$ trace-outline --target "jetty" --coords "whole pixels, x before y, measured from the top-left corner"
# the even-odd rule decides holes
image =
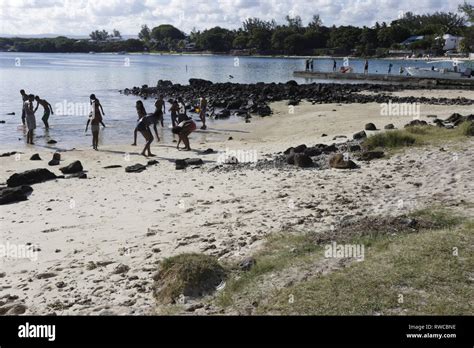
[[[369,82],[374,81],[384,83],[398,84],[412,86],[436,86],[450,88],[464,88],[474,90],[474,78],[450,79],[427,78],[393,74],[374,74],[352,73],[328,72],[306,71],[294,71],[294,77],[323,80],[338,80],[361,81]]]

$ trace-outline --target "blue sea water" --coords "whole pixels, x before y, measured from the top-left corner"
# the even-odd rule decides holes
[[[24,130],[21,126],[21,111],[22,103],[19,90],[23,89],[48,100],[56,111],[50,118],[51,130],[46,134],[41,121],[42,108],[38,108],[36,136],[45,141],[50,138],[56,139],[63,148],[90,146],[91,139],[84,135],[89,94],[94,93],[100,99],[105,111],[104,120],[107,126],[101,137],[103,142],[109,144],[127,144],[131,142],[131,136],[137,118],[135,108],[136,97],[120,95],[119,90],[129,87],[147,85],[154,86],[159,79],[170,80],[176,83],[186,84],[190,78],[202,78],[217,82],[253,83],[260,82],[286,82],[293,79],[300,83],[314,82],[305,78],[293,78],[293,70],[304,70],[304,59],[214,56],[164,55],[77,54],[17,53],[0,52],[0,120],[5,120],[6,124],[0,124],[0,147],[12,149],[24,143]],[[426,66],[425,61],[381,60],[370,60],[370,73],[387,73],[389,63],[393,64],[392,72],[396,74],[401,66]],[[318,71],[332,71],[333,59],[314,59],[314,69]],[[351,60],[350,64],[358,73],[363,71],[364,60]],[[171,136],[167,126],[170,122],[169,113],[165,117],[165,129],[160,130],[166,141]],[[153,112],[153,100],[145,100],[145,106],[148,112]],[[339,58],[338,67],[344,63]],[[15,112],[14,116],[6,114]]]

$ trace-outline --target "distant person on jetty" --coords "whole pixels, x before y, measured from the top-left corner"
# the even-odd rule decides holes
[[[404,71],[403,67],[400,67],[399,72],[400,76],[401,75],[405,72]]]
[[[179,107],[178,101],[176,99],[172,101],[172,104],[170,108],[171,117],[172,123],[172,127],[176,127],[178,123],[178,119]]]
[[[163,121],[164,115],[166,112],[166,108],[164,98],[161,94],[155,103],[155,109],[156,107],[155,114],[156,118],[157,116],[157,121],[160,122],[161,126],[164,127],[164,123]]]
[[[312,59],[310,59],[310,70],[313,71],[314,71],[314,60]]]
[[[309,59],[306,59],[305,62],[305,71],[309,71],[310,63],[309,64]]]
[[[20,90],[20,93],[22,97],[22,114],[21,118],[22,120],[22,124],[25,125],[25,119],[26,115],[25,110],[25,102],[29,101],[28,100],[28,96],[25,91],[26,90],[22,90],[24,89]]]
[[[337,70],[337,63],[335,59],[333,59],[333,72],[336,72]]]
[[[99,100],[99,99],[96,98],[95,94],[91,94],[90,97],[90,102],[92,110],[90,114],[89,113],[89,118],[86,125],[86,129],[85,131],[87,132],[88,127],[94,117],[94,113],[98,113],[100,117],[100,123],[104,128],[106,127],[104,123],[103,124],[103,120],[102,116],[106,116],[105,115],[103,108]]]
[[[368,74],[369,72],[369,64],[368,60],[365,60],[364,70],[364,74]]]
[[[36,112],[40,104],[43,107],[44,111],[42,119],[46,129],[49,129],[49,125],[48,121],[50,114],[54,115],[54,112],[52,108],[51,104],[44,99],[42,99],[38,96],[36,96],[35,99],[37,103],[36,107],[34,111]]]
[[[27,129],[27,144],[35,145],[34,144],[33,140],[34,134],[34,129],[36,129],[36,123],[35,112],[33,108],[33,103],[36,97],[32,94],[30,94],[24,104],[25,118]]]
[[[183,142],[185,146],[183,150],[186,151],[191,151],[190,143],[189,140],[189,136],[192,132],[196,130],[197,127],[194,121],[190,118],[186,117],[187,119],[178,124],[178,126],[173,128],[172,130],[173,134],[175,134],[179,136],[179,140],[177,146],[178,151],[179,149],[180,143]]]
[[[156,129],[157,122],[157,118],[155,114],[147,114],[147,113],[142,101],[141,102],[140,100],[136,102],[136,108],[138,117],[137,124],[134,131],[134,144],[133,142],[132,146],[136,146],[137,144],[137,132],[140,131],[137,126],[142,123],[140,122],[142,121],[147,125],[148,129],[152,124],[154,127],[155,133],[157,137],[157,141],[159,142],[160,141],[160,137],[158,136],[157,127]],[[152,136],[152,138],[150,144],[154,140]],[[148,138],[144,136],[146,140]],[[140,127],[143,128],[142,124]]]
[[[207,103],[208,103],[205,97],[202,97],[200,101],[199,111],[200,111],[199,115],[201,120],[203,124],[201,128],[202,130],[206,130],[207,129],[206,122],[207,107]]]
[[[388,74],[391,74],[392,69],[393,65],[391,62],[389,65]]]

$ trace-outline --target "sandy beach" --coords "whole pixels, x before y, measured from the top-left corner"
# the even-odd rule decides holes
[[[205,142],[201,131],[191,135],[192,152],[178,152],[173,143],[151,145],[158,164],[140,173],[126,173],[124,168],[137,163],[146,164],[149,159],[139,155],[144,141],[139,138],[139,147],[107,145],[107,138],[98,152],[85,148],[61,152],[61,167],[77,160],[81,161],[88,179],[60,179],[33,185],[33,192],[27,201],[0,206],[0,241],[29,246],[37,251],[37,259],[0,259],[0,308],[15,303],[25,305],[25,314],[90,315],[156,314],[156,306],[152,294],[152,276],[163,258],[186,252],[201,252],[227,260],[240,260],[256,251],[267,236],[284,230],[293,233],[311,230],[327,230],[333,224],[349,216],[394,215],[433,205],[462,209],[464,214],[474,216],[473,208],[458,207],[461,201],[473,203],[474,193],[473,176],[474,138],[462,144],[444,144],[443,148],[430,146],[413,148],[384,159],[360,164],[360,168],[351,171],[287,168],[250,168],[233,170],[218,164],[221,153],[203,155],[198,152],[211,148],[219,152],[232,151],[253,155],[259,160],[297,145],[342,142],[355,133],[363,129],[366,123],[373,122],[379,130],[389,123],[400,129],[414,118],[380,116],[380,104],[312,104],[305,101],[291,110],[284,101],[271,104],[274,114],[266,118],[253,117],[250,123],[222,123],[208,130],[216,141]],[[0,182],[4,183],[12,174],[36,168],[47,168],[60,176],[59,167],[48,167],[47,163],[57,149],[53,146],[22,146],[8,151],[21,151],[21,156],[0,157]],[[472,106],[449,106],[421,105],[421,119],[430,121],[429,114],[444,119],[456,112],[465,115],[472,114]],[[397,96],[421,96],[474,99],[474,92],[454,90],[393,92]],[[182,171],[176,170],[174,160],[184,158],[200,158],[206,163],[198,168],[190,167]],[[30,157],[38,152],[43,161],[31,161]],[[122,166],[111,169],[103,168],[112,165]]]

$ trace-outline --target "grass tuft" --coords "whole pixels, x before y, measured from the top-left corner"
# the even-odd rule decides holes
[[[161,264],[158,272],[154,277],[154,294],[156,299],[159,303],[166,304],[174,303],[182,296],[197,298],[214,292],[216,288],[226,277],[226,270],[221,266],[216,258],[208,255],[192,253],[193,254],[182,254],[165,259]]]

